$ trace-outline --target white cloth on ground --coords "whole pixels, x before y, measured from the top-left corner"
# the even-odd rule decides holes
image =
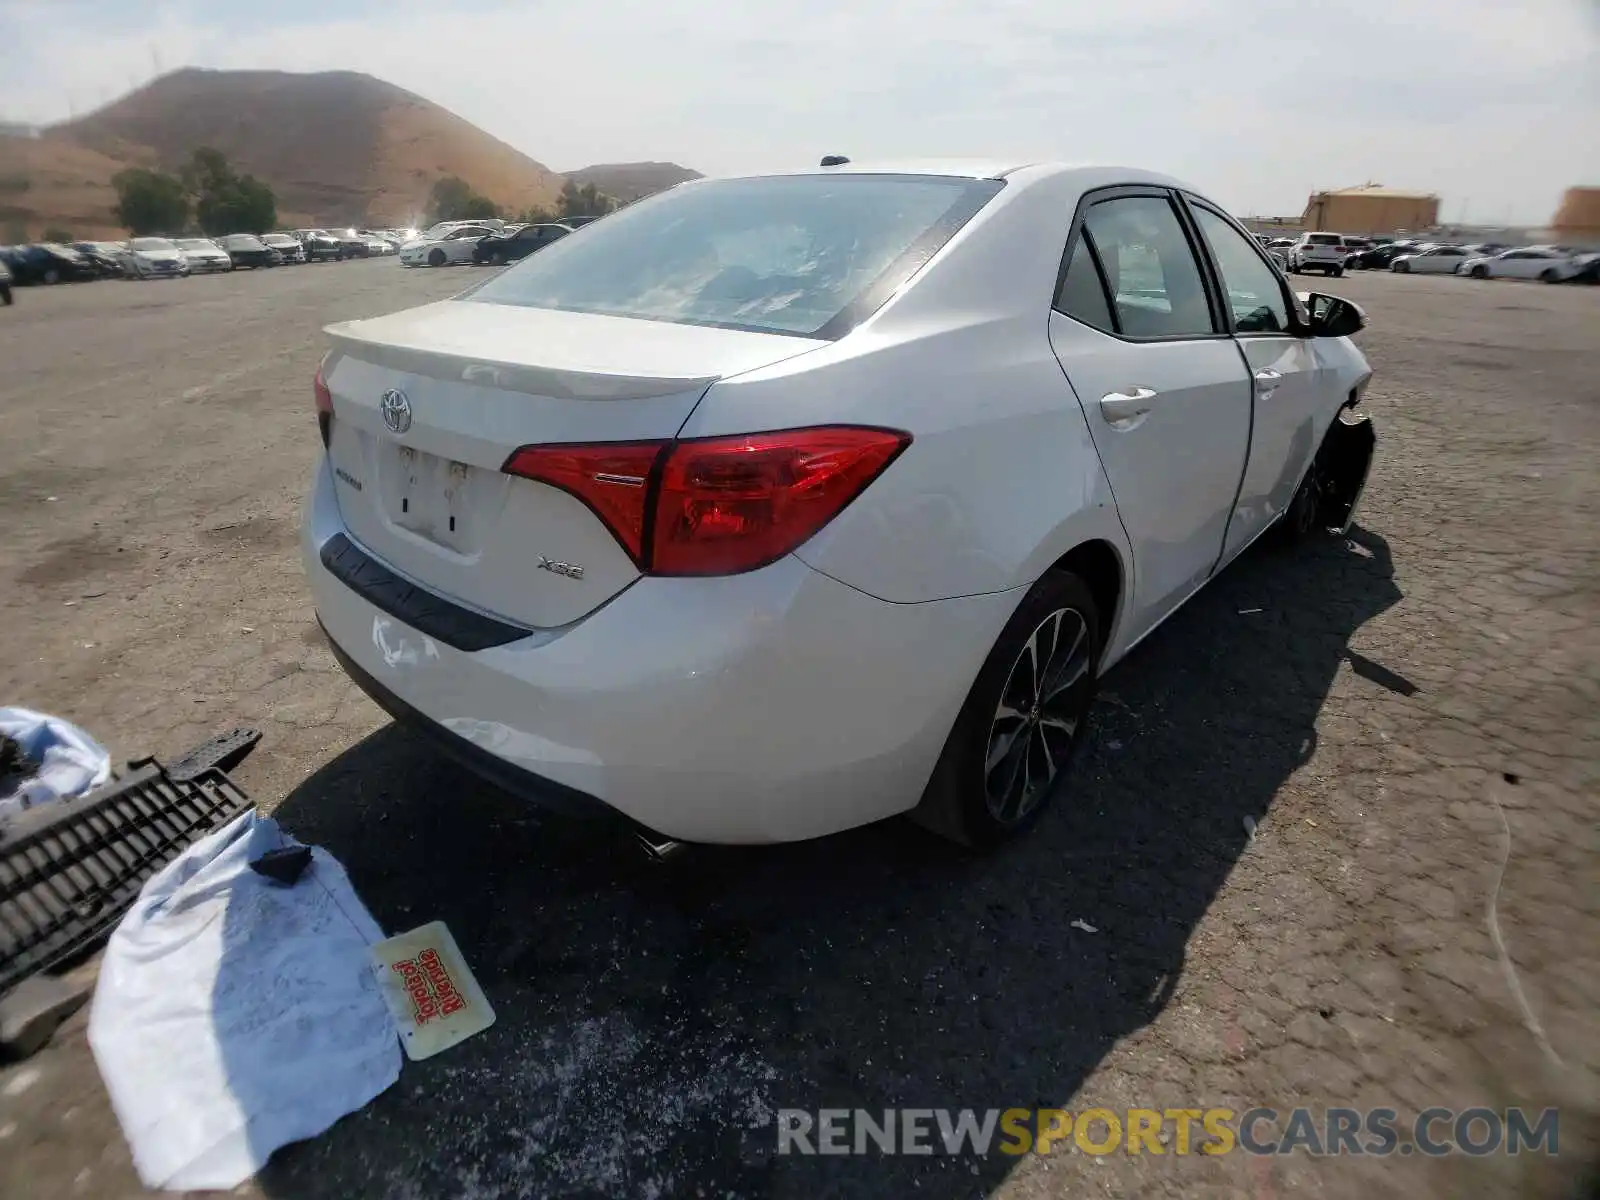
[[[89,1040],[142,1181],[149,1186],[171,1189],[230,1189],[251,1176],[279,1146],[320,1133],[385,1090],[398,1078],[402,1048],[372,971],[369,947],[384,937],[335,858],[319,848],[298,883],[286,887],[258,875],[248,864],[267,850],[298,844],[272,820],[251,811],[199,842],[150,880],[106,947],[89,1023]]]
[[[25,754],[40,766],[35,774],[0,798],[0,819],[14,816],[35,805],[84,794],[108,781],[111,769],[110,755],[85,731],[60,718],[18,707],[0,707],[0,732],[18,742]]]

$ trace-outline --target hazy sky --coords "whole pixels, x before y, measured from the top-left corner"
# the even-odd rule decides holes
[[[161,70],[185,66],[368,71],[442,104],[557,170],[603,161],[668,158],[713,174],[807,163],[830,151],[861,158],[953,154],[1126,163],[1162,169],[1187,179],[1241,213],[1300,212],[1309,191],[1372,181],[1441,193],[1446,220],[1545,222],[1566,185],[1600,183],[1600,0],[1345,0],[1343,4],[1254,0],[758,0],[426,0],[0,0],[0,119],[48,122],[96,107]]]

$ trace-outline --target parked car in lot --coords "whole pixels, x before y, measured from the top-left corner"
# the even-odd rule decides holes
[[[101,277],[96,264],[68,246],[54,242],[12,247],[9,252],[10,272],[16,285],[51,285],[59,283],[92,281]]]
[[[346,256],[343,242],[325,230],[317,229],[302,229],[293,231],[293,235],[301,244],[305,250],[307,261],[343,260]]]
[[[187,258],[172,240],[158,237],[137,237],[130,240],[121,259],[126,277],[142,280],[156,278],[175,278],[187,276],[192,272]]]
[[[1461,247],[1452,245],[1433,245],[1396,256],[1391,261],[1389,270],[1399,273],[1455,273],[1467,255]]]
[[[174,244],[183,254],[193,274],[227,272],[233,270],[233,261],[229,254],[214,241],[206,238],[185,238],[176,240]]]
[[[278,266],[283,263],[282,255],[253,234],[229,234],[216,239],[218,246],[228,254],[235,269],[248,267],[253,269]]]
[[[1343,236],[1336,233],[1313,232],[1304,234],[1293,244],[1288,253],[1288,271],[1298,274],[1313,270],[1336,276],[1343,275],[1345,254]]]
[[[1348,256],[1345,264],[1347,269],[1388,269],[1393,259],[1399,255],[1414,252],[1414,248],[1406,244],[1391,243],[1374,245],[1369,248],[1361,250]]]
[[[1461,273],[1477,279],[1504,278],[1538,280],[1548,283],[1559,283],[1578,273],[1579,266],[1570,255],[1555,249],[1536,247],[1526,247],[1492,255],[1466,256],[1460,264]]]
[[[362,238],[366,246],[368,256],[384,256],[393,254],[397,252],[397,247],[379,232],[370,230],[357,230],[357,235]]]
[[[473,250],[472,261],[479,264],[496,265],[517,261],[572,232],[567,226],[557,223],[526,225],[497,234],[491,233],[480,239]]]
[[[1582,254],[1573,259],[1574,271],[1565,281],[1571,283],[1592,285],[1600,283],[1600,254]]]
[[[402,264],[409,267],[425,265],[435,267],[473,262],[473,253],[479,240],[496,231],[480,223],[449,227],[438,237],[431,236],[432,231],[402,247],[399,256]]]
[[[122,259],[123,249],[118,243],[110,242],[80,241],[71,244],[71,248],[86,260],[94,267],[99,278],[118,278],[124,274]]]
[[[371,251],[367,239],[352,228],[329,231],[330,235],[338,240],[345,258],[367,257]]]
[[[283,262],[287,264],[299,264],[307,261],[307,253],[301,242],[288,233],[269,233],[261,235],[261,240],[265,245],[278,252]]]
[[[306,511],[302,546],[317,614],[347,671],[383,705],[474,766],[528,795],[613,808],[665,839],[752,844],[814,837],[904,812],[954,839],[985,846],[1016,835],[1062,798],[1098,677],[1259,536],[1276,529],[1288,540],[1349,525],[1375,446],[1370,420],[1349,418],[1372,373],[1350,338],[1365,322],[1356,305],[1327,295],[1298,297],[1241,225],[1177,179],[1125,168],[944,163],[911,174],[867,165],[782,176],[695,181],[643,200],[450,300],[336,327],[313,387],[325,454]]]

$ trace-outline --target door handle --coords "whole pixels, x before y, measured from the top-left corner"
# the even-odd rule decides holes
[[[1271,368],[1264,368],[1255,372],[1254,377],[1257,392],[1264,397],[1271,394],[1279,385],[1283,378],[1281,373]]]
[[[1135,428],[1150,412],[1151,402],[1157,394],[1153,389],[1137,386],[1122,391],[1107,392],[1099,401],[1101,412],[1108,424],[1117,429],[1124,430]]]

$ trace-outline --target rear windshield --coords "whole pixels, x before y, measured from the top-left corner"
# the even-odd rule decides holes
[[[1326,245],[1332,245],[1336,246],[1341,244],[1341,239],[1339,235],[1333,234],[1309,234],[1308,239],[1309,244]]]
[[[702,182],[675,189],[613,213],[578,237],[562,238],[466,295],[463,300],[823,338],[840,337],[879,306],[1004,185],[999,181],[935,176],[849,174],[785,176]]]

